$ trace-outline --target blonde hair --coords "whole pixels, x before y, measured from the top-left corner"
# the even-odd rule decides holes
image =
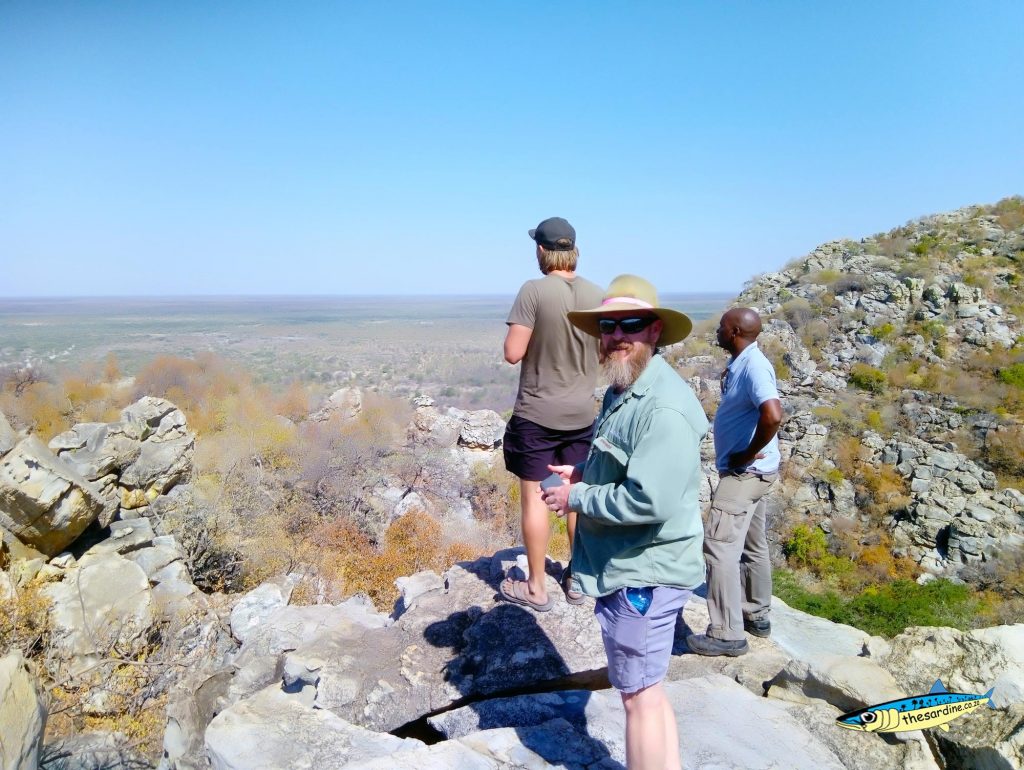
[[[575,247],[569,250],[549,250],[539,245],[538,254],[538,262],[541,272],[546,275],[552,271],[559,270],[573,272],[575,271],[579,255],[578,249]]]

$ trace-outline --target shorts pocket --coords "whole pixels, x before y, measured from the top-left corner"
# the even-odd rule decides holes
[[[733,542],[744,536],[746,516],[746,507],[735,501],[723,500],[713,502],[705,527],[705,538],[722,542]]]

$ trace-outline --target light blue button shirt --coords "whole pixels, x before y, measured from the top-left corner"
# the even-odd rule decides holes
[[[759,408],[766,400],[779,399],[774,368],[755,343],[750,344],[737,356],[729,362],[723,382],[723,396],[714,420],[714,440],[716,455],[716,466],[720,472],[728,469],[727,462],[731,454],[745,450],[754,434],[759,420]],[[755,460],[746,470],[757,473],[777,473],[781,461],[777,434],[760,452],[766,456]]]

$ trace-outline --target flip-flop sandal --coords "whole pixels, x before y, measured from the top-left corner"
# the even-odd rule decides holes
[[[579,605],[584,603],[586,598],[584,594],[572,588],[572,576],[570,566],[567,565],[562,574],[560,582],[567,603],[573,605]]]
[[[510,578],[505,578],[499,586],[499,592],[502,597],[509,602],[530,608],[538,612],[546,612],[551,610],[553,606],[553,599],[549,594],[547,602],[542,604],[531,600],[529,597],[527,582],[522,580],[517,581]]]

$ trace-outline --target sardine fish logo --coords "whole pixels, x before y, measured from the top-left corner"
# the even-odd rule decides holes
[[[899,732],[938,727],[944,731],[950,730],[947,723],[986,704],[989,708],[996,709],[991,700],[994,688],[982,695],[948,692],[941,681],[937,680],[928,694],[881,703],[842,715],[835,720],[840,727],[868,732]]]

